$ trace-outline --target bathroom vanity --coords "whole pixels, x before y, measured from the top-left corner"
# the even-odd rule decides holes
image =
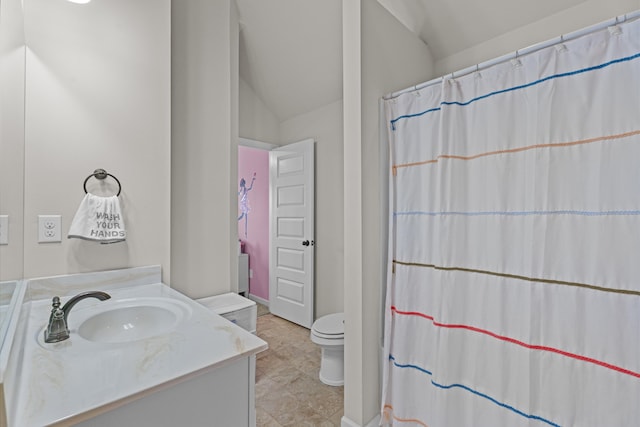
[[[267,348],[266,342],[160,282],[160,267],[146,267],[98,273],[83,274],[26,281],[27,289],[8,365],[9,381],[5,385],[8,427],[19,427],[51,425],[110,426],[140,425],[167,426],[186,425],[255,426],[255,354]],[[63,303],[72,296],[87,290],[101,290],[112,296],[109,300],[83,299],[68,314],[69,339],[55,343],[44,343],[44,333],[51,310],[51,298],[58,294]]]

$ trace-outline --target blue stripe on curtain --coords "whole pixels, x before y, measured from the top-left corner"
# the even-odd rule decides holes
[[[467,106],[477,101],[501,94],[523,89],[530,87],[555,79],[567,77],[602,69],[609,66],[620,63],[634,60],[640,58],[640,52],[626,57],[619,58],[597,65],[569,72],[556,74],[524,84],[493,92],[477,97],[465,102],[451,101],[441,101],[440,106],[446,105]],[[418,117],[433,112],[440,111],[442,107],[435,107],[421,112],[410,114],[405,114],[390,120],[391,128],[395,131],[395,124],[400,120]]]
[[[474,394],[485,399],[486,399],[499,406],[509,410],[519,415],[530,419],[537,420],[555,427],[560,427],[559,425],[542,417],[530,414],[527,414],[509,405],[499,401],[487,395],[462,384],[450,384],[448,385],[440,384],[432,379],[430,381],[434,386],[445,390],[455,388],[459,388]],[[399,364],[391,354],[388,359],[398,368],[409,368],[417,370],[426,374],[432,376],[432,372],[413,364]]]

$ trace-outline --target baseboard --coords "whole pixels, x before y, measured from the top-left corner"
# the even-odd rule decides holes
[[[380,424],[380,415],[378,414],[364,426],[362,426],[359,424],[354,422],[345,416],[342,417],[341,422],[341,427],[378,427]]]
[[[259,297],[252,294],[249,294],[247,298],[251,300],[266,306],[268,309],[269,305],[269,301]]]

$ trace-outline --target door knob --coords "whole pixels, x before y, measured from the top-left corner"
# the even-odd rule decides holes
[[[306,240],[302,242],[302,245],[305,246],[310,246],[308,245],[314,246],[314,241],[312,241]]]

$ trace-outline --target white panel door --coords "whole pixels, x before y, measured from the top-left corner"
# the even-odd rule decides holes
[[[269,308],[271,313],[310,329],[313,322],[314,290],[314,141],[310,139],[273,149],[270,153],[270,263]]]

